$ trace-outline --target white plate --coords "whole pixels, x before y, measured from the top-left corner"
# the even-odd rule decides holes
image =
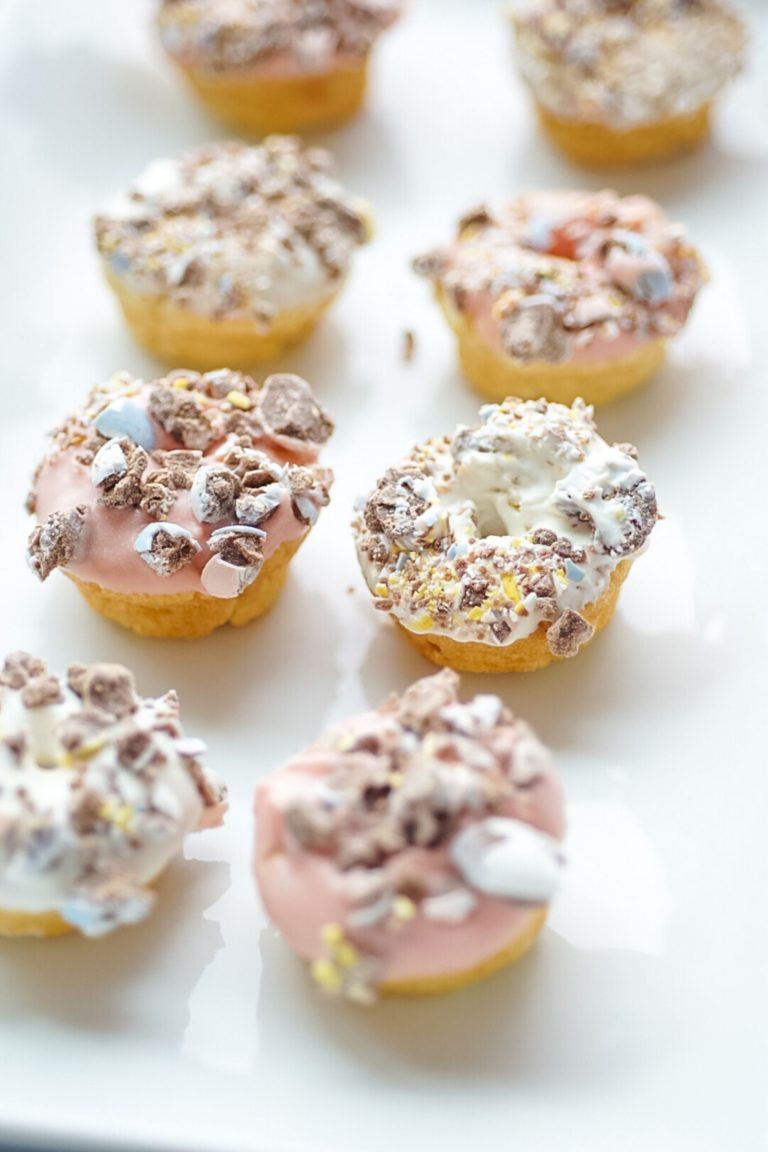
[[[129,663],[146,693],[179,687],[188,730],[205,738],[231,787],[234,808],[225,830],[189,840],[186,859],[169,870],[153,920],[99,942],[6,943],[0,950],[0,1139],[223,1152],[334,1152],[568,1150],[639,1152],[739,1152],[765,1146],[766,1006],[765,958],[766,796],[766,388],[753,338],[764,340],[768,185],[768,17],[756,0],[751,9],[756,41],[750,74],[726,97],[711,149],[664,167],[602,177],[572,169],[540,140],[511,64],[507,31],[494,2],[412,0],[410,15],[380,44],[370,110],[330,138],[348,186],[370,197],[379,219],[378,239],[360,258],[342,302],[311,343],[284,363],[312,379],[339,422],[328,456],[339,476],[333,503],[298,559],[281,602],[262,624],[192,644],[142,641],[96,618],[61,577],[40,588],[25,569],[23,497],[45,431],[79,401],[86,387],[123,367],[146,374],[154,369],[125,336],[91,250],[88,216],[149,159],[221,134],[186,98],[152,40],[149,2],[7,0],[0,18],[4,249],[0,606],[1,650],[25,646],[54,663],[105,658]],[[436,1002],[385,1004],[368,1013],[323,1001],[264,922],[250,882],[250,801],[255,781],[335,719],[378,701],[428,669],[373,609],[360,581],[347,526],[352,502],[414,440],[471,420],[478,405],[457,376],[451,340],[424,286],[408,271],[409,256],[448,237],[458,213],[479,200],[537,186],[602,185],[658,197],[674,217],[686,220],[712,266],[712,280],[662,374],[645,390],[605,412],[600,425],[607,438],[636,441],[668,515],[628,582],[612,628],[579,659],[528,678],[467,678],[465,690],[499,690],[555,749],[570,801],[570,876],[537,949],[525,961],[482,985]],[[404,364],[400,344],[406,326],[418,336],[415,360]]]

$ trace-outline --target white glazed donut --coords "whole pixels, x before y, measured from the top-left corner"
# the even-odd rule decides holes
[[[596,432],[591,409],[578,400],[571,406],[513,399],[481,409],[481,423],[416,447],[400,466],[386,472],[354,521],[354,529],[362,571],[379,608],[390,613],[405,631],[430,658],[460,669],[486,671],[539,666],[555,658],[571,656],[608,620],[590,618],[612,590],[616,592],[628,565],[643,547],[657,519],[655,490],[639,467],[631,445],[608,445]],[[522,643],[535,637],[537,664],[520,663]]]
[[[179,156],[154,160],[127,191],[95,220],[95,237],[107,280],[116,293],[136,338],[161,358],[193,368],[250,367],[304,337],[343,285],[355,249],[369,238],[370,224],[366,209],[333,178],[331,154],[320,148],[306,149],[297,137],[273,136],[254,148],[238,142],[207,144]]]
[[[206,745],[183,735],[178,716],[178,699],[173,691],[156,700],[138,697],[130,671],[115,664],[71,665],[65,682],[49,672],[44,662],[23,652],[8,656],[0,674],[0,934],[54,935],[74,928],[92,938],[146,917],[155,901],[150,885],[178,851],[186,833],[219,822],[225,809],[225,791],[198,761]]]

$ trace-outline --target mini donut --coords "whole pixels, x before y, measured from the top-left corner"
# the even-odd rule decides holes
[[[338,123],[354,116],[364,103],[369,59],[375,40],[399,17],[401,0],[225,0],[162,0],[157,17],[162,45],[207,109],[223,120],[253,133],[289,132]]]
[[[438,301],[455,334],[462,369],[473,388],[486,399],[499,402],[511,394],[529,400],[542,396],[568,405],[578,396],[593,404],[607,402],[627,393],[652,376],[663,361],[666,341],[682,328],[707,274],[699,254],[685,242],[683,227],[670,223],[658,205],[643,196],[618,197],[613,191],[529,193],[497,207],[480,206],[460,220],[456,242],[417,258],[414,269],[432,281]]]
[[[367,209],[333,180],[331,154],[320,148],[305,149],[296,137],[271,137],[255,148],[236,142],[208,144],[173,158],[154,161],[108,211],[94,219],[95,238],[105,276],[116,295],[131,332],[140,344],[165,361],[207,371],[222,364],[241,369],[274,357],[307,338],[342,287],[354,249],[368,240],[371,224]]]
[[[542,128],[559,149],[575,161],[590,166],[629,164],[677,155],[695,148],[709,136],[712,104],[743,65],[747,32],[742,20],[727,0],[530,0],[511,10],[521,74],[532,94]]]
[[[538,937],[561,874],[564,809],[560,784],[548,754],[526,723],[512,716],[496,695],[479,695],[465,705],[457,700],[458,676],[446,670],[412,685],[400,696],[391,696],[377,711],[355,716],[336,726],[257,787],[255,878],[268,914],[292,949],[310,963],[312,976],[324,991],[364,1003],[380,995],[430,995],[452,991],[486,976],[524,954]]]
[[[260,387],[249,377],[223,369],[203,375],[181,369],[149,384],[122,373],[92,391],[85,405],[56,431],[35,476],[28,506],[38,522],[30,537],[27,555],[30,567],[42,581],[60,567],[99,614],[146,636],[188,638],[204,636],[223,624],[244,625],[260,616],[273,604],[285,581],[289,561],[328,502],[333,473],[316,465],[319,449],[334,427],[302,378],[273,374]]]
[[[626,444],[609,446],[596,432],[591,409],[578,400],[569,408],[552,402],[508,400],[481,408],[480,423],[415,447],[400,465],[385,472],[353,521],[359,562],[377,608],[390,614],[405,637],[429,660],[461,671],[484,672],[531,671],[576,654],[611,619],[621,585],[657,520],[656,492],[637,464],[635,449]]]
[[[220,824],[226,809],[225,790],[199,761],[206,745],[182,733],[176,692],[155,699],[137,696],[132,674],[122,666],[102,663],[70,666],[65,680],[50,672],[44,661],[21,651],[8,656],[0,672],[0,936],[56,936],[75,931],[92,938],[146,918],[157,899],[151,887],[180,848],[186,833]]]

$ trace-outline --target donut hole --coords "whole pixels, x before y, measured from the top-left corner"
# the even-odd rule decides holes
[[[505,536],[509,534],[509,530],[496,504],[492,502],[484,502],[480,505],[475,505],[474,517],[477,531],[477,535],[480,540],[489,537]]]

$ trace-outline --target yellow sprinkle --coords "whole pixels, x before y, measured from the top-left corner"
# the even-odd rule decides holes
[[[328,991],[337,991],[341,988],[342,982],[342,978],[341,974],[333,962],[327,959],[321,958],[315,960],[311,966],[311,974],[316,983]]]
[[[410,921],[416,916],[417,911],[415,903],[409,898],[403,895],[398,895],[393,902],[393,909],[396,919],[403,921]]]
[[[118,803],[114,801],[108,801],[103,804],[100,810],[100,816],[111,823],[120,830],[124,831],[129,827],[133,820],[134,813],[132,807],[128,805]]]
[[[174,379],[172,386],[177,389],[182,390],[188,389],[190,385],[190,381],[188,377],[182,376]]]
[[[521,600],[521,596],[514,573],[505,573],[502,577],[502,586],[506,595],[514,604],[518,604]]]
[[[343,968],[352,968],[359,962],[359,955],[356,948],[351,944],[347,942],[340,944],[333,949],[333,958],[338,965]]]
[[[526,609],[522,602],[515,605],[514,610],[516,614],[521,616],[525,613]]]
[[[245,411],[250,410],[252,406],[252,402],[245,394],[238,390],[234,390],[227,394],[226,399],[236,408]]]
[[[625,513],[623,508],[618,507],[613,511],[614,518],[618,521],[622,521],[625,517]]]
[[[343,930],[340,924],[336,923],[328,923],[322,926],[320,935],[323,942],[327,945],[331,947],[335,946],[343,942],[344,938]]]
[[[485,613],[486,609],[482,606],[477,606],[470,609],[467,614],[470,620],[477,621],[481,619]]]
[[[430,630],[434,622],[431,616],[425,613],[413,621],[411,625],[411,629],[416,632],[425,632]]]
[[[388,594],[388,589],[386,584],[380,582],[375,585],[374,594],[379,597],[386,597]]]
[[[71,767],[77,762],[85,761],[91,759],[103,748],[105,743],[104,739],[95,739],[91,741],[83,744],[70,753],[62,753],[59,759],[62,767]]]

